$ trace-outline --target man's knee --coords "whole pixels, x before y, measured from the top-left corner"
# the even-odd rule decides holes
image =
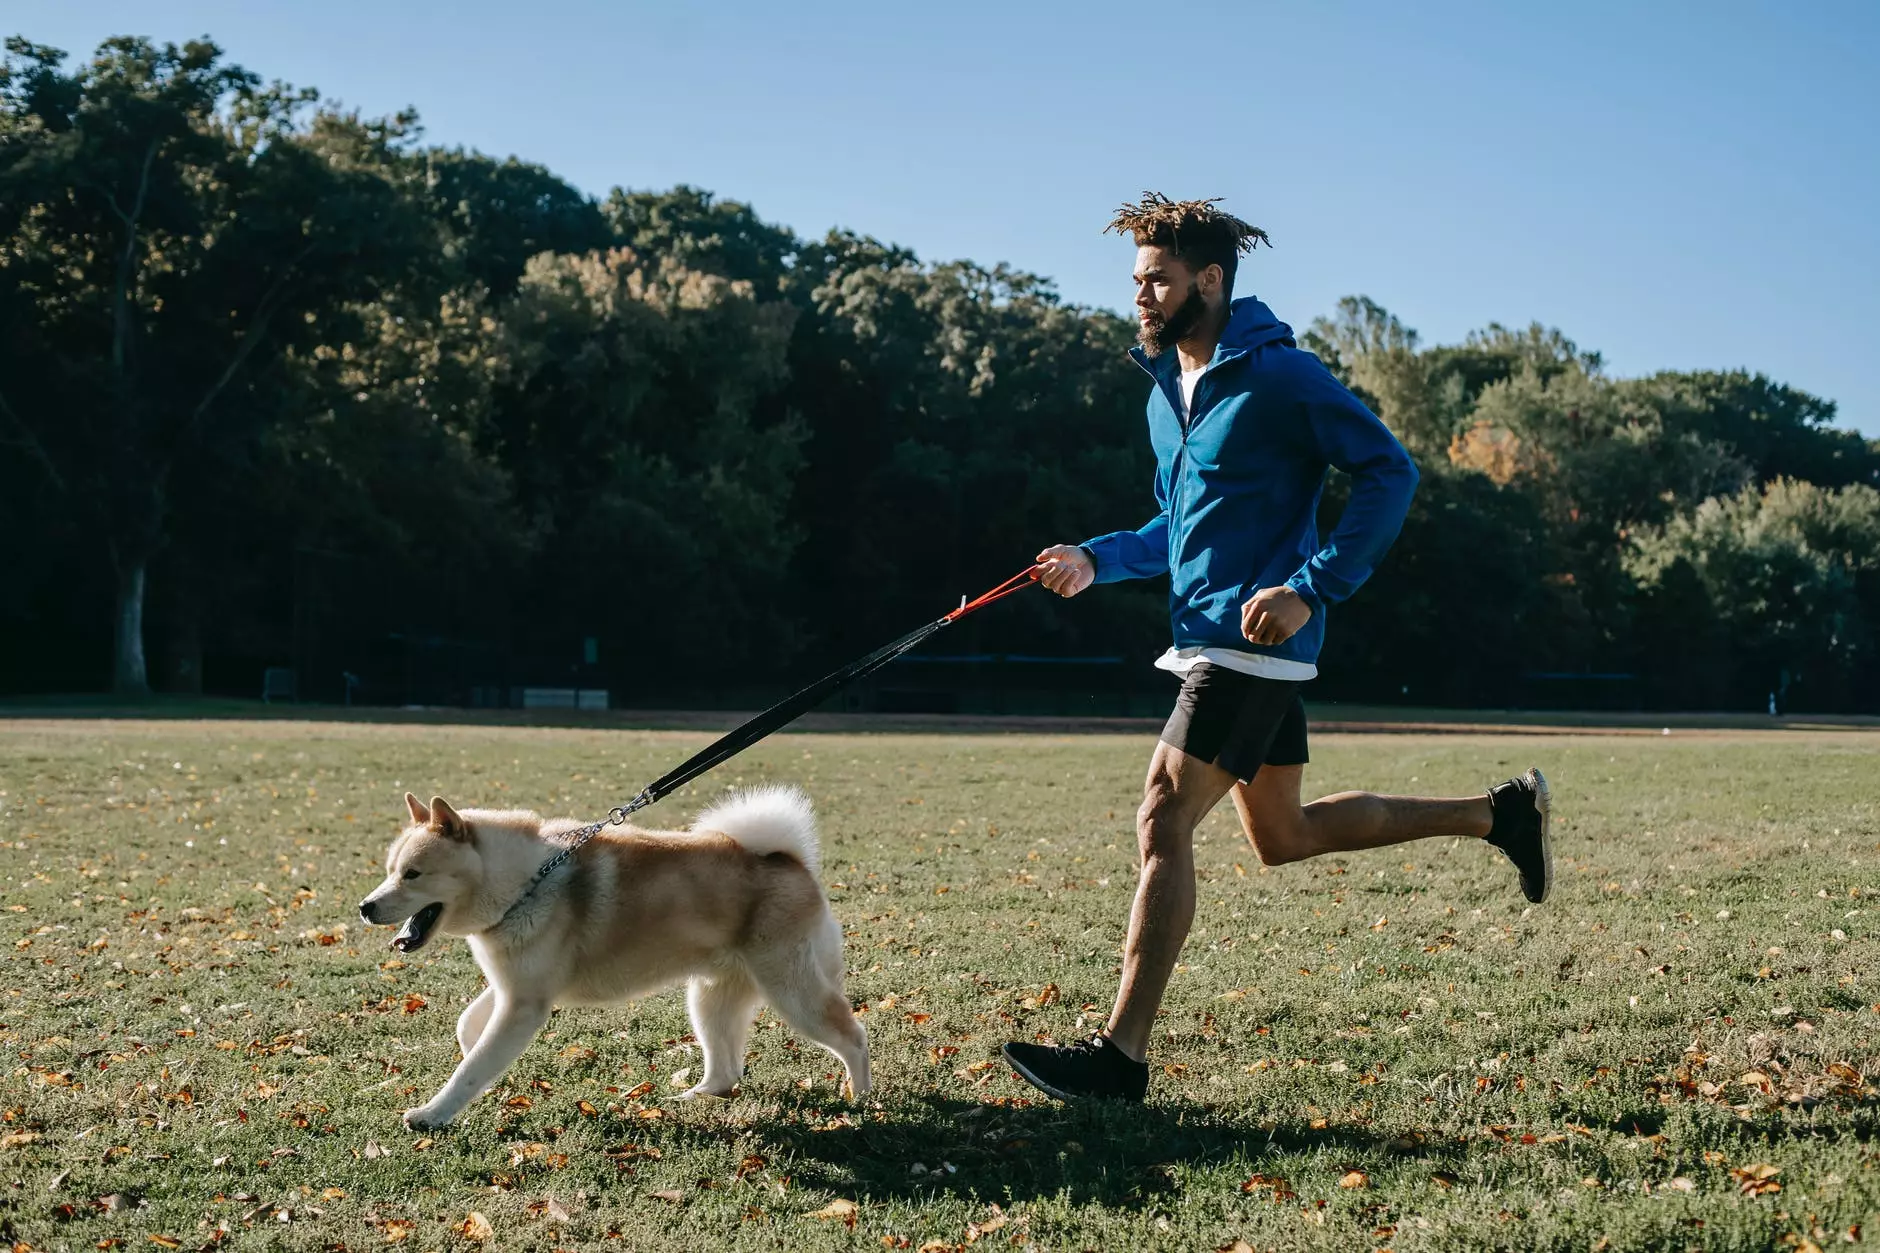
[[[1151,782],[1137,815],[1137,827],[1139,851],[1144,861],[1183,853],[1188,849],[1195,824],[1171,787]]]
[[[1263,865],[1277,866],[1309,858],[1318,851],[1312,844],[1303,812],[1293,816],[1280,813],[1244,815],[1243,825],[1246,835]]]

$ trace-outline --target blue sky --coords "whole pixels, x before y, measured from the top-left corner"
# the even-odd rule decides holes
[[[912,247],[924,257],[1003,261],[1053,277],[1070,300],[1125,309],[1131,250],[1099,231],[1113,205],[1151,187],[1179,197],[1215,195],[1271,233],[1277,248],[1243,269],[1241,287],[1301,326],[1346,294],[1368,293],[1436,343],[1490,322],[1555,324],[1624,375],[1664,368],[1750,367],[1840,402],[1842,423],[1880,433],[1880,2],[1766,3],[1245,3],[1236,5],[615,3],[346,0],[298,6],[198,0],[10,0],[0,27],[80,53],[109,33],[214,37],[237,62],[378,114],[417,105],[432,141],[539,161],[588,192],[689,183],[753,203],[763,216],[812,235],[837,224]]]

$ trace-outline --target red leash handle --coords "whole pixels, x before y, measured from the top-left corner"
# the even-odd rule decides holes
[[[1024,590],[1037,580],[1041,565],[1033,564],[980,596],[965,603],[945,616],[942,621],[953,622],[981,608]]]

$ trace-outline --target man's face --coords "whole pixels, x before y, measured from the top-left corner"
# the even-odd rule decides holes
[[[1185,261],[1163,246],[1142,246],[1138,250],[1134,275],[1138,313],[1138,341],[1150,356],[1159,356],[1197,330],[1207,313],[1207,299],[1203,292],[1204,278],[1213,278],[1215,274],[1198,275]]]

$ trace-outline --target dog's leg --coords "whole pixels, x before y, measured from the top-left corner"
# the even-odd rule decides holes
[[[707,978],[693,978],[688,989],[688,1010],[705,1058],[702,1081],[681,1095],[683,1100],[702,1095],[729,1096],[742,1077],[747,1039],[759,996],[755,985],[743,970],[734,967]]]
[[[456,1027],[456,1033],[462,1054],[467,1057],[487,1026],[495,1004],[495,990],[493,986],[487,986],[461,1014]]]
[[[833,916],[828,916],[796,950],[752,968],[765,997],[794,1030],[833,1053],[844,1064],[850,1098],[856,1100],[870,1092],[872,1083],[866,1034],[847,999],[842,986],[841,931]]]
[[[552,1006],[547,1000],[498,998],[486,1027],[443,1088],[425,1106],[405,1111],[404,1123],[414,1130],[434,1129],[450,1122],[473,1100],[489,1088],[514,1063],[547,1022]]]

